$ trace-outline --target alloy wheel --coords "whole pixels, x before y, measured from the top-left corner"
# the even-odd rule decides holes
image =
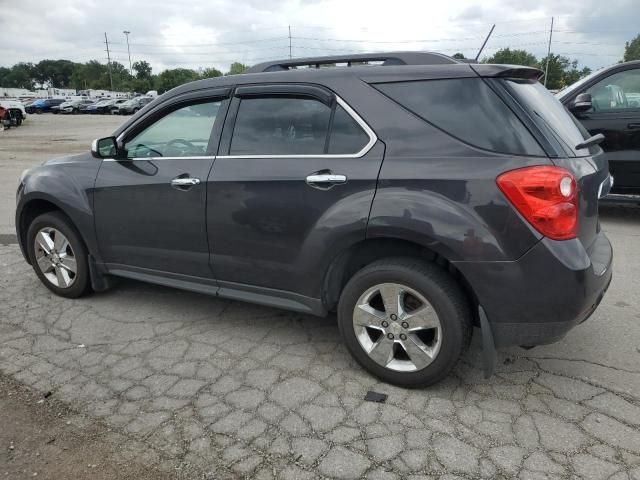
[[[77,273],[77,266],[75,254],[67,238],[57,229],[50,227],[45,227],[38,231],[35,237],[34,246],[36,261],[40,270],[48,281],[53,285],[59,288],[68,288],[72,286],[75,281]]]
[[[380,365],[393,371],[406,372],[421,370],[433,362],[439,352],[442,340],[442,328],[437,314],[425,297],[415,290],[404,285],[393,283],[382,283],[374,286],[366,290],[357,301],[353,313],[353,325],[356,336],[360,345],[370,358]]]

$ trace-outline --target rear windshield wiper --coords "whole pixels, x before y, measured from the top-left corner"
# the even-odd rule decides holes
[[[596,145],[600,144],[601,142],[605,140],[605,136],[601,133],[600,133],[590,137],[582,142],[576,145],[575,148],[576,150],[583,149]]]

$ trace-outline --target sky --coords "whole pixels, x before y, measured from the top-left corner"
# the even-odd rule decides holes
[[[625,42],[640,34],[640,0],[481,0],[386,0],[163,0],[0,0],[0,66],[9,66],[18,62],[36,62],[42,59],[67,59],[80,62],[96,59],[106,64],[105,31],[108,38],[112,59],[128,66],[127,43],[123,31],[129,31],[131,61],[148,60],[156,73],[167,68],[216,68],[226,72],[233,61],[249,64],[267,60],[288,58],[290,41],[292,57],[300,57],[371,51],[415,50],[436,51],[447,54],[462,52],[469,58],[475,57],[492,24],[497,25],[482,55],[490,55],[502,47],[527,49],[539,57],[546,55],[551,18],[555,17],[551,51],[578,60],[580,65],[596,69],[613,64],[622,58]]]

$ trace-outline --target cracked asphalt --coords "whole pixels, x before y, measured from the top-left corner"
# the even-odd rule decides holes
[[[435,387],[410,391],[380,383],[355,364],[342,345],[334,318],[323,319],[124,280],[111,291],[77,300],[59,299],[41,285],[14,245],[0,245],[0,372],[36,390],[47,391],[82,414],[109,426],[123,444],[118,455],[140,460],[182,478],[332,479],[458,478],[587,479],[640,480],[640,281],[640,209],[603,208],[602,222],[615,248],[614,280],[601,306],[589,321],[573,330],[559,343],[526,351],[516,348],[500,352],[497,373],[487,381],[482,376],[478,331],[468,352],[450,377]],[[365,402],[364,397],[369,390],[388,394],[386,403]]]
[[[211,473],[212,477],[293,478],[456,478],[581,478],[640,479],[640,301],[637,285],[640,215],[635,211],[612,209],[603,222],[617,249],[613,284],[601,307],[589,321],[574,330],[561,343],[529,350],[514,349],[500,353],[498,373],[487,381],[480,370],[478,338],[451,377],[433,388],[407,391],[378,382],[353,363],[340,341],[334,318],[322,319],[134,282],[122,282],[110,292],[72,301],[53,296],[39,282],[14,245],[0,247],[0,370],[32,388],[49,392],[85,414],[100,419],[131,438],[134,451],[128,452],[166,470]],[[390,395],[384,404],[363,401],[368,389]]]

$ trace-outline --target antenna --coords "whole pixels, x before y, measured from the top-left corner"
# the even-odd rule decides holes
[[[482,45],[475,58],[475,61],[478,61],[479,58],[491,35],[495,28],[495,24],[494,23],[490,30]]]
[[[292,42],[291,31],[291,27],[289,24],[288,28],[288,32],[289,48],[289,59],[293,58],[292,57]]]
[[[547,85],[548,74],[550,59],[550,54],[552,38],[553,31],[554,17],[551,17],[551,22],[549,39],[548,46],[548,51],[545,70],[544,86],[546,87]]]

